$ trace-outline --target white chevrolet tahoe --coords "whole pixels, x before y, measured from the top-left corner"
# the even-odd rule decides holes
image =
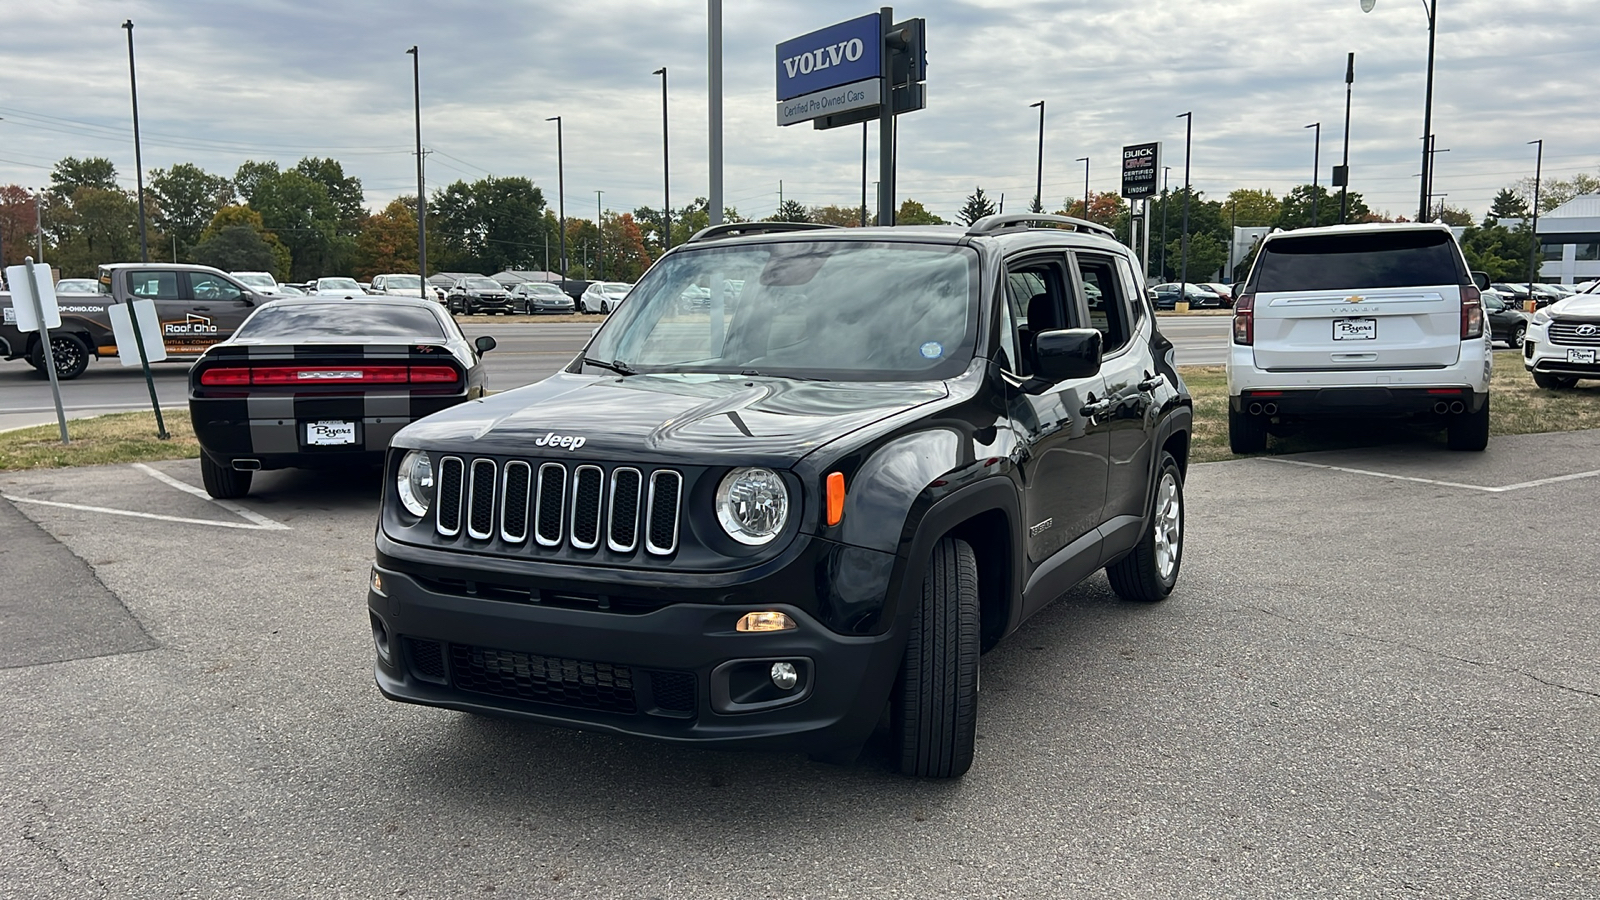
[[[1235,454],[1261,452],[1270,434],[1284,434],[1307,422],[1320,419],[1412,418],[1444,425],[1452,450],[1484,450],[1489,436],[1489,386],[1493,358],[1481,297],[1459,247],[1447,225],[1416,223],[1322,227],[1267,235],[1234,310],[1232,345],[1227,364],[1230,445]]]

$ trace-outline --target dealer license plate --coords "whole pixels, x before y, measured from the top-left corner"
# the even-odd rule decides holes
[[[1337,341],[1360,340],[1376,340],[1376,320],[1371,318],[1333,319],[1333,340]]]
[[[347,445],[356,443],[355,423],[348,421],[319,421],[307,423],[307,444],[315,446]]]
[[[1568,349],[1567,354],[1567,361],[1571,363],[1592,364],[1596,363],[1596,349],[1592,348],[1585,349]]]

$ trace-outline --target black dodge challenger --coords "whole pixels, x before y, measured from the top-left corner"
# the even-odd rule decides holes
[[[190,371],[190,413],[200,448],[203,486],[215,499],[235,498],[248,494],[253,472],[266,469],[323,467],[381,463],[392,436],[410,422],[485,393],[485,377],[480,356],[495,346],[494,338],[483,335],[470,344],[454,321],[433,302],[396,297],[333,301],[309,297],[274,301],[260,307],[229,340],[211,346]]]

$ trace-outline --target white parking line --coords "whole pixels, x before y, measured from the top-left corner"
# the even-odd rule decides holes
[[[1406,476],[1369,470],[1269,457],[1256,457],[1261,461],[1321,469],[1359,475],[1491,493],[1504,493],[1551,484],[1590,478],[1600,476],[1600,470],[1551,477],[1497,487],[1476,485],[1410,476]]]
[[[158,480],[171,486],[213,503],[257,525],[264,530],[290,530],[288,526],[277,522],[239,505],[229,501],[211,498],[205,491],[177,480],[145,464],[135,463],[133,467]]]
[[[5,500],[18,504],[30,504],[82,511],[178,523],[247,530],[267,530],[272,531],[291,530],[289,526],[275,521],[232,502],[212,498],[203,490],[175,479],[144,464],[134,463],[133,467],[163,483],[206,500],[246,520],[242,522],[218,521],[109,508],[89,505],[13,496],[9,494],[0,494]]]

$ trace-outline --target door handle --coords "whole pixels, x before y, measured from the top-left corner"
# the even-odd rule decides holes
[[[1091,402],[1080,409],[1080,415],[1092,419],[1096,418],[1105,414],[1111,410],[1114,406],[1115,402],[1109,398],[1101,401],[1093,401],[1091,397]]]
[[[1165,382],[1165,376],[1161,375],[1151,377],[1147,378],[1138,384],[1139,391],[1145,393],[1151,393]]]
[[[193,306],[191,310],[198,311],[210,311],[210,306]]]

